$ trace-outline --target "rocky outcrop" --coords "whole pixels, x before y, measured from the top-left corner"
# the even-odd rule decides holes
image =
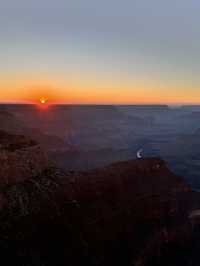
[[[0,256],[2,260],[6,260],[8,265],[29,265],[40,266],[69,265],[73,266],[90,265],[108,266],[117,265],[133,265],[142,266],[159,265],[166,266],[174,265],[188,266],[194,256],[191,251],[192,243],[192,227],[188,215],[192,210],[200,208],[200,194],[193,192],[183,178],[175,175],[167,167],[164,161],[158,158],[152,158],[116,163],[104,168],[86,172],[66,172],[48,165],[45,155],[40,155],[37,144],[21,136],[15,136],[1,133],[2,137],[0,138],[2,150],[7,156],[12,172],[5,181],[7,185],[0,188]],[[5,169],[0,175],[2,184],[7,171]],[[183,262],[183,254],[188,258]]]
[[[1,167],[0,168],[0,185],[1,187],[20,182],[24,181],[25,179],[29,179],[40,174],[49,164],[48,159],[45,153],[44,153],[36,142],[25,137],[20,135],[15,135],[9,134],[3,131],[0,131],[0,163]]]

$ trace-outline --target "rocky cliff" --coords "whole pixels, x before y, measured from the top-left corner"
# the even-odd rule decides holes
[[[6,186],[1,186],[0,191],[0,253],[1,261],[5,260],[7,265],[27,265],[42,266],[69,265],[73,266],[84,265],[99,265],[103,266],[120,265],[143,265],[147,266],[154,265],[188,265],[198,265],[195,260],[197,251],[194,255],[192,227],[188,218],[191,211],[200,208],[200,194],[193,192],[183,178],[175,175],[167,167],[164,161],[158,158],[152,158],[116,163],[104,168],[88,172],[65,172],[48,164],[46,158],[38,149],[37,144],[20,136],[15,136],[1,133],[0,141],[3,153],[7,154],[8,161],[4,159],[11,168],[0,172],[1,185],[6,181]],[[23,170],[19,165],[23,165]]]
[[[48,159],[45,153],[41,149],[39,145],[34,141],[30,139],[20,135],[15,135],[9,134],[3,131],[0,131],[0,187],[4,186],[31,178],[35,176],[40,174],[47,166],[49,164]]]

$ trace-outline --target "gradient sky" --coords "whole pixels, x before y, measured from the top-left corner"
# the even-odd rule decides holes
[[[51,101],[73,103],[200,103],[200,0],[194,0],[108,0],[5,0],[0,0],[0,101],[34,101],[44,97]]]

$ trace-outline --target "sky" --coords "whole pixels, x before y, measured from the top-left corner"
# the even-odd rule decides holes
[[[0,0],[0,102],[36,102],[43,97],[50,102],[73,103],[132,104],[137,103],[200,103],[200,1],[196,0],[119,0],[27,0]]]

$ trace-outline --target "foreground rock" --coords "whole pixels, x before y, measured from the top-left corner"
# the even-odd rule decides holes
[[[7,182],[8,186],[2,186],[0,190],[0,256],[2,261],[6,261],[6,265],[27,265],[42,266],[69,265],[73,266],[84,265],[99,265],[103,266],[122,265],[132,265],[141,266],[160,265],[164,266],[179,265],[183,266],[198,265],[198,237],[193,240],[193,229],[190,222],[191,217],[189,214],[200,207],[200,194],[193,192],[183,178],[175,175],[170,171],[162,160],[158,158],[153,158],[116,163],[105,168],[87,172],[67,172],[51,167],[42,158],[39,172],[29,172],[22,174],[21,168],[15,167],[11,181]],[[16,153],[17,163],[20,157],[16,151],[32,154],[32,149],[38,145],[24,139],[23,137],[6,135],[5,139],[1,138],[2,147],[12,158],[11,167],[15,161],[14,155]],[[24,168],[28,168],[29,163],[23,160]],[[0,173],[1,183],[3,183],[4,173]],[[35,161],[39,163],[38,157]]]

